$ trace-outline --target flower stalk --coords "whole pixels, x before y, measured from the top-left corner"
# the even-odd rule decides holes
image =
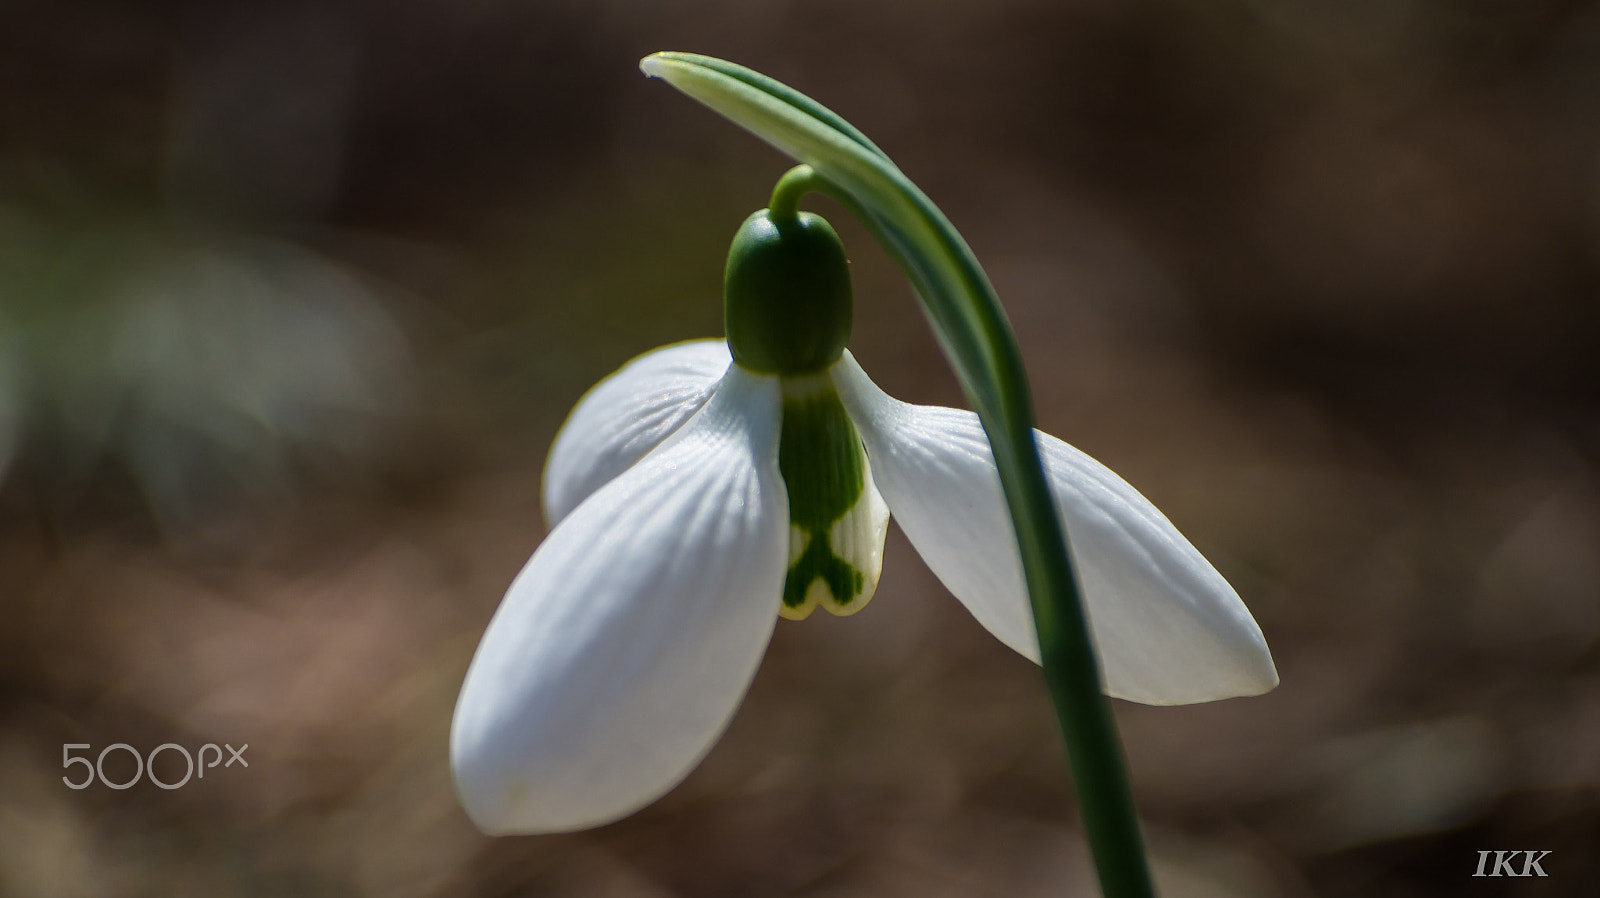
[[[661,78],[802,163],[779,180],[772,197],[771,216],[778,221],[794,219],[802,194],[819,191],[837,200],[869,229],[911,280],[938,339],[986,433],[1014,526],[1037,633],[1044,674],[1065,743],[1085,830],[1103,893],[1108,898],[1143,898],[1154,894],[1114,717],[1103,691],[1079,584],[1035,440],[1031,396],[1016,339],[993,288],[970,249],[942,213],[874,144],[842,118],[787,86],[724,60],[684,53],[656,53],[640,63],[646,74]]]

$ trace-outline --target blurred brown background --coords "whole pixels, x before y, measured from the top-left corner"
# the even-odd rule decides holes
[[[543,535],[537,483],[549,439],[583,389],[633,355],[667,341],[717,334],[724,248],[787,161],[635,69],[656,49],[705,51],[753,66],[810,93],[861,126],[942,206],[982,258],[1018,328],[1045,427],[1113,466],[1160,505],[1237,586],[1270,638],[1284,683],[1273,695],[1198,707],[1118,707],[1158,873],[1168,896],[1594,895],[1600,886],[1600,9],[1582,2],[1138,0],[871,2],[72,2],[10,0],[0,10],[0,863],[3,896],[1048,896],[1091,893],[1064,766],[1037,671],[982,632],[893,533],[878,598],[857,618],[782,624],[749,699],[709,760],[673,795],[624,823],[573,836],[488,840],[471,828],[452,796],[445,745],[452,703],[474,645],[507,583]],[[820,199],[846,239],[857,275],[856,354],[887,390],[915,402],[961,403],[900,275],[858,227]],[[219,767],[175,790],[64,786],[59,746],[248,744],[249,767]],[[1480,850],[1549,850],[1546,880],[1471,878]],[[124,781],[134,762],[113,751],[105,773]],[[154,766],[169,783],[184,771],[171,751]]]

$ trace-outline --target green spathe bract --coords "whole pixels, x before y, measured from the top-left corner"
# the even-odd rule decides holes
[[[911,279],[936,334],[988,436],[1012,519],[1035,621],[1044,673],[1063,735],[1089,843],[1103,892],[1113,898],[1141,898],[1154,895],[1115,723],[1100,685],[1100,674],[1071,558],[1039,455],[1027,379],[1013,333],[991,284],[968,246],[941,211],[876,146],[836,114],[784,84],[722,59],[667,51],[647,57],[640,66],[647,75],[659,77],[804,164],[797,177],[786,176],[790,194],[816,189],[835,198],[860,219]]]
[[[788,375],[818,373],[838,360],[851,334],[852,298],[847,261],[838,235],[822,217],[809,213],[780,217],[762,209],[745,220],[732,242],[725,272],[724,306],[725,330],[734,360],[753,372]]]

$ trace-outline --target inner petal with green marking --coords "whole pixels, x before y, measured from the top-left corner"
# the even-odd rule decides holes
[[[790,560],[779,614],[790,619],[804,619],[819,605],[838,616],[856,613],[871,598],[879,578],[889,511],[872,482],[869,466],[859,436],[825,371],[814,375],[782,377],[783,419],[779,453],[779,466],[787,488],[790,511]]]

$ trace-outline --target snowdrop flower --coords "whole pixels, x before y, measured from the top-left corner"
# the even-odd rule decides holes
[[[684,342],[646,353],[597,385],[580,401],[556,438],[545,472],[543,499],[552,531],[509,588],[472,661],[454,716],[450,750],[458,792],[473,822],[490,834],[568,831],[615,821],[665,794],[698,764],[724,729],[752,679],[779,617],[802,619],[818,607],[846,616],[865,606],[878,582],[888,516],[892,514],[939,580],[1004,644],[1038,662],[1038,647],[1012,525],[986,435],[972,412],[903,404],[878,389],[844,347],[850,331],[851,297],[844,251],[826,221],[806,213],[778,224],[763,210],[745,221],[730,253],[724,311],[729,339]],[[1109,695],[1152,704],[1188,703],[1262,693],[1278,678],[1260,630],[1232,588],[1154,506],[1113,472],[1057,438],[1038,433],[1038,445],[1074,552]]]

